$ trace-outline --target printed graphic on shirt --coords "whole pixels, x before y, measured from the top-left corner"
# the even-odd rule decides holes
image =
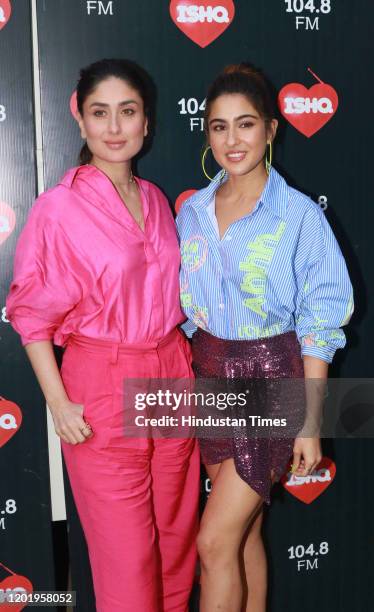
[[[221,35],[226,30],[233,20],[235,12],[234,4],[232,0],[171,0],[170,5],[170,14],[171,18],[177,27],[189,38],[200,47],[204,48],[210,44]]]
[[[327,346],[327,341],[320,338],[318,334],[316,333],[311,332],[302,338],[301,343],[302,346],[313,347],[319,347],[321,348]]]
[[[188,272],[195,272],[203,266],[206,260],[208,252],[208,243],[205,237],[197,235],[181,242],[181,255],[183,264]]]
[[[347,308],[341,323],[340,322],[340,326],[346,325],[349,322],[354,311],[353,293],[352,293],[348,302]]]
[[[208,310],[206,307],[202,307],[197,305],[193,305],[192,308],[192,320],[194,324],[204,330],[208,329]]]
[[[328,339],[331,340],[343,340],[345,339],[345,335],[343,331],[339,329],[329,332],[331,333],[328,335]]]
[[[9,20],[12,11],[11,4],[9,0],[0,0],[0,30],[1,30],[5,27]]]
[[[331,330],[327,329],[329,325],[329,319],[324,319],[317,314],[321,307],[316,307],[311,309],[313,313],[312,330],[314,330],[302,338],[301,342],[302,346],[316,347],[323,348],[329,345],[329,341],[333,343],[337,340],[339,341],[344,340],[345,336],[343,331],[339,329],[335,329]],[[350,305],[348,305],[347,313],[353,306],[353,298],[351,298]],[[302,317],[299,317],[297,321],[299,323]]]
[[[190,308],[192,305],[192,294],[190,293],[182,293],[180,294],[181,304],[183,309]]]
[[[327,122],[331,120],[338,108],[339,101],[337,93],[333,87],[323,82],[309,69],[319,82],[308,89],[304,85],[297,83],[292,83],[284,86],[279,93],[278,98],[278,102],[281,113],[289,123],[305,136],[309,138],[321,129]]]
[[[265,320],[267,318],[267,314],[263,309],[265,301],[265,291],[268,269],[272,260],[277,246],[285,230],[286,222],[280,222],[275,234],[264,234],[258,235],[254,241],[248,244],[249,254],[244,261],[239,263],[239,270],[246,272],[240,287],[242,291],[249,294],[253,294],[253,297],[248,297],[243,300],[244,305],[260,316]]]
[[[188,276],[184,268],[181,268],[180,279],[180,293],[182,294],[186,293],[189,286],[189,281]]]
[[[280,324],[277,323],[270,326],[264,327],[259,326],[255,325],[240,325],[238,328],[238,334],[239,338],[248,339],[256,339],[261,338],[270,337],[281,334],[283,330]]]
[[[331,343],[334,345],[338,341],[343,343],[345,339],[345,335],[343,331],[339,329],[336,329],[331,331],[325,330],[321,327],[320,332],[311,332],[305,336],[301,340],[301,344],[302,346],[323,348],[327,346]]]

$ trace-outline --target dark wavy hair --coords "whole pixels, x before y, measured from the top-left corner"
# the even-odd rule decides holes
[[[227,66],[216,78],[210,86],[207,93],[205,115],[205,125],[207,131],[208,120],[213,102],[220,96],[226,94],[240,94],[244,95],[257,111],[267,124],[273,119],[277,117],[277,110],[272,86],[262,72],[249,63],[241,63]]]

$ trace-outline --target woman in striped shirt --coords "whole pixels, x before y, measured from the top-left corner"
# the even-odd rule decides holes
[[[352,288],[342,254],[323,212],[310,198],[290,187],[272,167],[269,152],[277,130],[275,107],[263,73],[245,64],[227,67],[214,81],[208,92],[205,117],[207,138],[214,157],[222,169],[207,188],[200,190],[185,202],[177,219],[182,251],[181,292],[182,305],[187,316],[186,332],[192,334],[193,358],[196,378],[225,379],[232,390],[250,392],[253,411],[248,404],[234,413],[246,416],[248,425],[241,429],[227,427],[223,437],[206,430],[200,440],[202,457],[213,486],[203,516],[198,541],[202,573],[201,612],[220,610],[239,612],[245,599],[248,612],[266,612],[266,560],[260,532],[263,502],[270,503],[270,486],[283,475],[292,452],[294,474],[301,476],[310,475],[321,459],[318,412],[328,369],[336,349],[344,347],[345,339],[341,326],[348,322],[353,309]],[[276,417],[270,430],[261,428],[263,416]],[[241,581],[240,562],[246,569],[246,585]]]

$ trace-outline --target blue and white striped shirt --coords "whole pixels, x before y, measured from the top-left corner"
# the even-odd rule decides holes
[[[353,310],[353,292],[344,259],[331,229],[321,209],[307,196],[288,186],[284,179],[272,168],[263,192],[252,212],[230,225],[220,240],[214,210],[215,193],[224,178],[217,174],[209,186],[197,192],[184,203],[177,218],[177,225],[181,243],[182,262],[180,282],[182,307],[189,320],[185,325],[186,334],[191,335],[197,326],[220,338],[231,339],[255,339],[272,336],[295,330],[300,343],[302,355],[311,355],[331,363],[335,350],[345,346],[345,334],[340,328],[349,321]]]

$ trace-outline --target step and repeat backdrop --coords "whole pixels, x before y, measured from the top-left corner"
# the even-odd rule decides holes
[[[374,94],[371,75],[373,4],[366,0],[246,0],[53,0],[36,0],[45,188],[51,187],[68,168],[76,164],[81,142],[74,114],[74,93],[80,67],[105,57],[125,57],[136,61],[151,74],[157,93],[157,124],[152,149],[138,161],[137,174],[160,185],[176,209],[189,193],[207,184],[201,169],[201,154],[205,144],[203,116],[207,85],[226,64],[247,60],[264,70],[276,90],[281,126],[275,148],[275,165],[291,184],[310,195],[327,216],[343,250],[355,288],[356,311],[347,333],[349,349],[338,354],[330,375],[337,377],[366,379],[374,375],[371,348],[374,342],[373,309],[374,286],[373,173],[368,173],[372,142],[371,100]],[[1,394],[0,409],[0,595],[27,580],[37,591],[52,588],[48,463],[44,404],[15,333],[9,326],[4,308],[16,240],[37,191],[32,89],[31,4],[25,0],[0,0],[0,290]],[[374,444],[355,435],[355,405],[351,403],[349,432],[340,431],[340,440],[323,440],[324,459],[313,475],[304,480],[287,474],[274,489],[273,503],[266,517],[265,536],[269,557],[270,587],[269,608],[272,612],[321,611],[358,612],[369,609],[373,599],[373,534],[371,468],[374,458]],[[94,610],[91,578],[85,545],[67,485],[67,499],[73,586],[77,593],[79,611]],[[374,405],[368,392],[357,403],[357,412],[369,419]],[[210,481],[202,476],[202,507],[210,489]],[[215,166],[209,159],[208,167],[213,174]],[[190,610],[198,610],[194,600]]]
[[[7,609],[3,602],[10,590],[52,589],[54,585],[51,532],[48,454],[46,438],[45,405],[29,363],[18,339],[7,321],[4,305],[12,270],[13,255],[16,242],[36,193],[32,66],[31,25],[30,3],[26,2],[10,2],[1,0],[0,6],[0,296],[0,610]]]

